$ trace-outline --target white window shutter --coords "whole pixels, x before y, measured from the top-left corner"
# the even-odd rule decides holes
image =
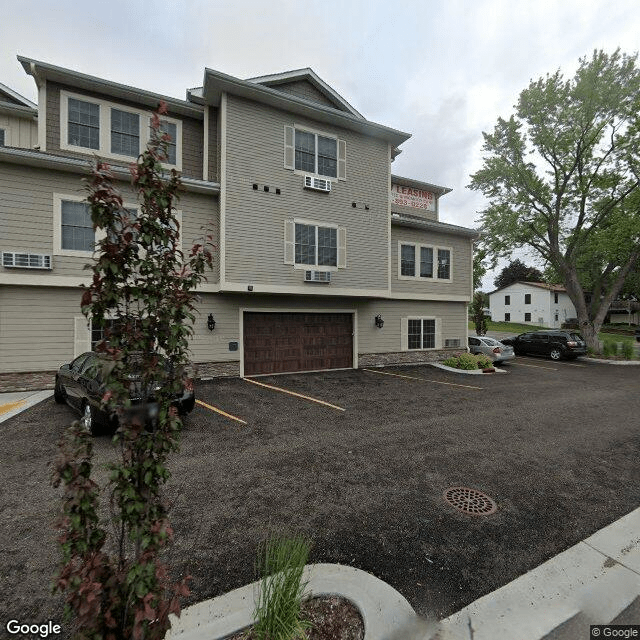
[[[284,125],[284,168],[293,170],[295,167],[295,152],[294,131],[294,127]]]
[[[401,320],[401,351],[408,351],[408,317],[403,317],[399,320]]]
[[[284,264],[294,265],[295,261],[295,223],[290,220],[285,220],[284,225]]]
[[[346,180],[346,141],[342,140],[338,140],[338,161],[337,165],[338,169],[337,171],[339,180]]]
[[[442,349],[443,347],[442,335],[441,322],[441,318],[435,318],[435,349]]]
[[[74,353],[73,357],[75,358],[84,353],[91,350],[91,335],[89,326],[89,322],[85,316],[74,316]]]
[[[337,260],[337,264],[338,268],[346,268],[347,264],[346,245],[346,228],[340,227],[339,226],[337,234],[338,245]]]

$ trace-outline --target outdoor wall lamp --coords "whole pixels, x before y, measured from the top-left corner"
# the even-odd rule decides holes
[[[375,326],[378,328],[383,328],[384,322],[384,321],[381,315],[379,313],[375,318]]]
[[[208,315],[207,326],[210,331],[214,331],[216,323],[214,319],[212,314],[211,313]]]

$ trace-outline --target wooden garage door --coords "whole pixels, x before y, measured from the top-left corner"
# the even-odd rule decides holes
[[[353,367],[353,327],[351,314],[329,313],[264,313],[244,312],[244,375],[276,373],[342,368]]]

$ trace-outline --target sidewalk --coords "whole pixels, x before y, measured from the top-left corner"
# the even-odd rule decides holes
[[[35,405],[53,395],[53,391],[48,390],[42,391],[30,391],[7,393],[0,393],[0,423],[5,421],[23,411]]]

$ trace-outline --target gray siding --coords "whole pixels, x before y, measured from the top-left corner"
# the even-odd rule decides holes
[[[461,295],[470,296],[472,275],[471,268],[471,242],[467,237],[421,230],[393,225],[391,237],[391,287],[392,293],[401,293],[449,295]],[[404,280],[398,278],[398,248],[399,242],[406,242],[452,248],[451,262],[452,282],[440,282],[436,280]]]
[[[53,210],[55,193],[67,195],[84,196],[85,192],[79,175],[23,166],[0,163],[0,251],[25,251],[39,253],[53,254]],[[182,242],[184,251],[203,235],[200,227],[209,227],[214,234],[215,242],[219,247],[219,210],[217,197],[188,193],[183,193],[176,207],[183,212]],[[92,258],[53,255],[53,267],[52,271],[6,269],[0,266],[0,273],[7,277],[16,272],[38,275],[44,285],[51,276],[82,276],[87,274],[82,267]],[[136,198],[129,186],[119,182],[118,187],[127,202],[136,202]],[[216,249],[214,253],[214,271],[207,277],[210,283],[218,281],[219,265],[219,253]]]
[[[60,365],[70,361],[74,354],[74,316],[81,316],[80,306],[81,294],[80,289],[60,289],[40,287],[13,287],[0,285],[0,373],[27,371],[45,371],[56,370]]]
[[[208,134],[208,173],[207,180],[214,182],[220,182],[220,152],[219,129],[219,109],[211,106],[209,109]]]
[[[335,103],[330,100],[314,86],[309,82],[305,80],[301,80],[293,82],[285,83],[272,86],[271,88],[281,92],[303,98],[310,101],[334,108],[337,108]]]
[[[326,297],[224,295],[203,294],[192,344],[192,355],[195,362],[214,362],[239,361],[241,351],[229,352],[229,341],[240,341],[240,308],[256,310],[325,311],[334,310],[357,313],[356,330],[358,353],[396,353],[401,351],[401,319],[410,316],[438,317],[441,322],[442,345],[448,338],[459,338],[464,350],[467,333],[467,303],[384,300],[370,300],[358,298]],[[206,320],[209,313],[213,313],[217,325],[213,332],[209,332],[206,326]],[[381,329],[375,328],[374,319],[377,314],[382,314],[385,326]]]
[[[74,87],[62,85],[49,81],[46,86],[46,149],[48,153],[74,157],[94,159],[94,152],[90,149],[87,154],[60,149],[60,91],[65,90],[91,98],[109,101],[123,106],[147,111],[151,111],[148,106],[129,101],[115,99],[107,95],[78,89]],[[187,177],[202,179],[203,158],[202,154],[203,140],[203,122],[200,120],[177,115],[168,111],[168,116],[182,121],[182,173]],[[109,159],[110,163],[128,165],[128,162]]]
[[[389,175],[388,148],[386,142],[264,107],[259,104],[228,96],[227,136],[226,263],[226,281],[304,287],[302,271],[284,263],[284,220],[296,218],[341,226],[347,229],[347,267],[332,274],[332,286],[377,290],[387,289],[388,203],[388,183]],[[334,134],[346,141],[346,181],[334,181],[332,193],[327,194],[303,189],[303,176],[284,168],[284,127],[295,124]],[[264,184],[270,187],[270,193],[263,192]],[[281,195],[275,195],[275,188],[281,188]],[[260,185],[256,192],[252,187],[253,183]]]

